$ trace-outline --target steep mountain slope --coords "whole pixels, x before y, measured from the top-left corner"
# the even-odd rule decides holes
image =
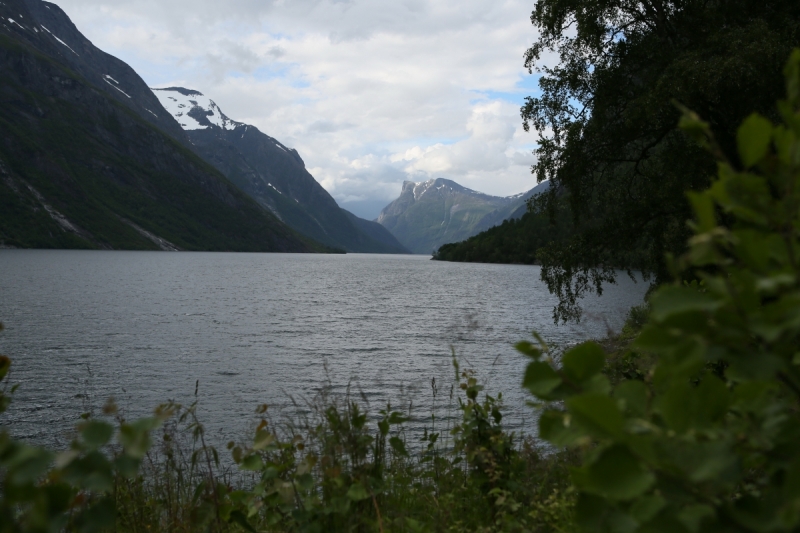
[[[374,221],[365,220],[342,208],[343,213],[347,216],[353,225],[363,234],[381,244],[383,248],[378,249],[376,253],[401,253],[406,254],[410,251],[402,245],[384,226]]]
[[[277,251],[301,253],[321,248],[291,230],[231,184],[221,174],[164,132],[171,117],[163,110],[165,128],[144,119],[131,98],[117,98],[113,86],[107,90],[83,77],[66,57],[87,51],[38,21],[26,4],[37,5],[32,1],[6,0],[0,3],[0,189],[0,242],[3,246],[36,247]],[[56,6],[38,1],[38,5],[52,12]],[[158,106],[157,98],[146,105]]]
[[[0,22],[7,29],[14,30],[15,37],[26,42],[76,73],[93,86],[133,111],[139,116],[188,146],[188,140],[174,120],[159,104],[147,85],[129,65],[95,47],[75,26],[63,10],[53,3],[37,0],[9,0],[1,6],[5,14]],[[26,7],[29,15],[22,16]]]
[[[537,192],[538,188],[510,197],[495,197],[468,189],[450,180],[441,178],[419,183],[405,181],[400,197],[382,211],[377,221],[391,232],[405,246],[415,253],[431,253],[444,244],[463,240],[494,226],[511,217],[518,217],[523,214],[527,199]]]
[[[360,219],[340,208],[331,196],[306,169],[303,161],[299,154],[253,126],[234,121],[227,117],[211,99],[196,91],[176,87],[152,90],[163,106],[172,114],[191,140],[194,150],[222,173],[238,187],[294,229],[319,242],[351,252],[409,253],[393,236],[373,223]]]
[[[522,218],[528,210],[527,202],[531,197],[544,192],[549,189],[550,185],[549,180],[538,185],[532,189],[524,193],[508,197],[511,201],[505,206],[500,208],[493,212],[486,215],[478,224],[475,228],[475,235],[502,224],[505,220],[518,220]]]

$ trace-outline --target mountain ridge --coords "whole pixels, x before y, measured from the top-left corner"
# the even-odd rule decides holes
[[[415,253],[432,253],[444,244],[461,241],[497,225],[510,218],[519,218],[525,211],[527,199],[543,190],[549,185],[541,184],[528,191],[507,197],[494,196],[470,189],[446,178],[433,178],[424,182],[404,181],[400,196],[382,210],[376,221],[391,231],[400,242]]]
[[[77,31],[64,12],[41,0],[6,0],[0,3],[0,136],[0,238],[4,247],[264,251],[299,252],[324,251],[323,247],[293,231],[253,201],[165,129],[182,131],[140,78],[124,63],[98,50],[87,39],[70,34],[70,27]],[[80,54],[99,57],[128,77],[129,85],[119,90],[110,84],[123,82],[118,71],[106,72],[106,83],[96,74],[106,68],[93,69],[71,58]],[[49,18],[43,23],[33,13],[38,11]],[[142,93],[142,99],[134,101],[133,93]],[[160,114],[165,127],[156,124]],[[155,101],[154,110],[144,108]],[[78,71],[82,68],[93,81]]]
[[[181,87],[151,88],[159,101],[183,128],[195,152],[225,175],[234,184],[277,217],[299,232],[319,242],[351,252],[394,253],[409,253],[392,234],[374,222],[361,219],[341,208],[333,198],[310,174],[297,150],[286,146],[276,139],[260,131],[257,127],[230,119],[211,98],[198,91]]]

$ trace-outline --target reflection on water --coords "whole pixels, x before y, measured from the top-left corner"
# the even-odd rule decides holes
[[[640,303],[647,286],[623,277],[602,296],[585,302],[590,319],[579,325],[555,326],[551,318],[554,300],[539,279],[539,267],[434,262],[423,256],[112,252],[0,250],[0,319],[8,328],[0,337],[0,351],[15,361],[11,381],[22,384],[11,410],[0,421],[16,435],[39,442],[62,443],[81,412],[96,409],[113,396],[129,417],[145,415],[164,400],[190,401],[199,379],[200,416],[210,429],[226,438],[242,436],[257,405],[267,402],[273,411],[295,409],[289,398],[311,397],[329,382],[333,394],[342,394],[351,383],[375,410],[402,397],[412,402],[417,421],[429,416],[432,398],[431,381],[434,377],[443,391],[452,381],[451,346],[465,367],[473,367],[490,391],[504,391],[509,424],[530,426],[533,415],[519,386],[524,361],[511,346],[535,329],[554,345],[604,335],[608,327],[619,328],[629,307]]]

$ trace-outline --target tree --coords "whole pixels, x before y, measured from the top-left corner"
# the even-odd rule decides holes
[[[612,386],[603,374],[604,353],[598,345],[588,342],[565,352],[558,367],[546,359],[546,346],[522,343],[517,347],[533,359],[525,374],[525,386],[542,401],[553,402],[539,420],[540,436],[555,445],[579,448],[584,452],[583,466],[572,471],[572,480],[578,493],[577,520],[581,530],[594,532],[800,532],[800,260],[800,48],[786,67],[788,98],[777,105],[783,123],[775,126],[765,117],[753,113],[737,131],[738,165],[727,159],[712,136],[710,126],[688,110],[681,121],[684,130],[720,158],[718,177],[706,191],[690,194],[695,215],[687,253],[673,263],[676,277],[653,294],[649,319],[633,344],[635,350],[655,357],[655,363],[644,375]],[[725,225],[718,224],[723,214],[729,219]],[[685,282],[687,271],[695,282]]]
[[[783,94],[781,68],[791,49],[800,42],[800,3],[791,0],[539,0],[530,19],[540,35],[524,57],[527,69],[541,73],[541,95],[528,98],[521,111],[525,128],[538,130],[537,162],[532,169],[539,182],[549,178],[553,185],[536,207],[553,213],[565,207],[571,212],[572,229],[561,234],[568,236],[541,250],[542,278],[561,301],[554,314],[556,321],[580,317],[579,298],[588,291],[601,291],[602,282],[614,282],[618,267],[640,271],[658,283],[668,278],[664,254],[681,254],[689,234],[685,223],[691,212],[684,191],[705,189],[714,168],[714,160],[673,128],[680,114],[673,102],[678,101],[703,115],[716,131],[722,151],[735,158],[735,127],[753,110],[775,119],[773,103]],[[554,67],[547,63],[553,53],[559,60]]]

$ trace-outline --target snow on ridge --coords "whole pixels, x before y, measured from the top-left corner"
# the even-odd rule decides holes
[[[15,19],[8,18],[8,21],[13,24],[15,24],[22,29],[25,30],[25,28],[14,20]]]
[[[437,180],[433,179],[423,182],[415,183],[413,190],[414,199],[417,200],[422,197],[433,184]]]
[[[121,93],[130,99],[132,97],[126,93],[121,89],[113,84],[105,78],[103,78],[103,82],[104,81],[109,85],[114,88]]]
[[[67,44],[59,38],[52,33],[52,32],[42,25],[41,26],[42,28],[60,43],[66,47],[76,55],[80,56]]]
[[[211,124],[225,130],[233,130],[242,124],[232,120],[223,114],[215,102],[201,93],[192,90],[188,96],[176,90],[154,88],[151,89],[162,105],[178,122],[184,130],[199,130],[208,129],[207,125],[201,123],[189,115],[189,112],[196,108],[200,109]]]

